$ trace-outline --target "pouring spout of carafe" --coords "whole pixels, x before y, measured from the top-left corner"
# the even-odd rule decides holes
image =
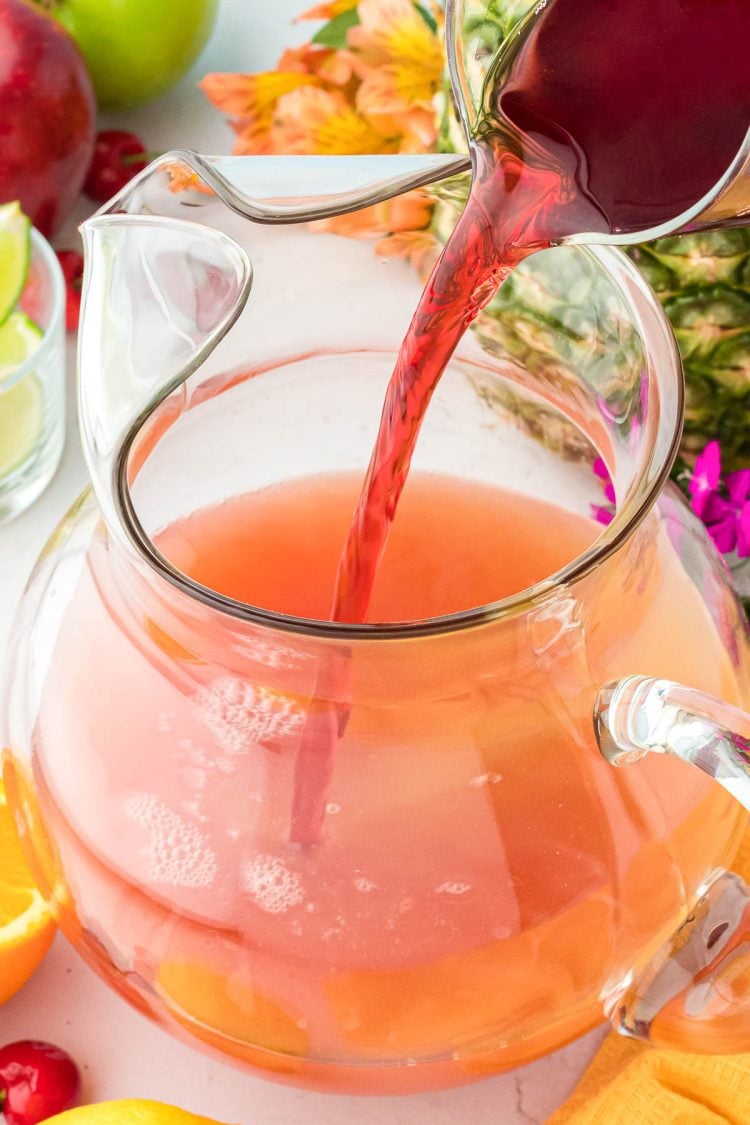
[[[446,50],[453,97],[461,128],[452,140],[460,146],[471,146],[486,125],[487,117],[492,115],[487,78],[492,75],[496,81],[498,71],[508,71],[513,60],[547,7],[547,0],[522,0],[514,6],[511,17],[499,11],[494,0],[447,0],[445,23]],[[744,226],[750,221],[750,124],[738,150],[719,178],[706,193],[691,206],[658,225],[644,225],[638,230],[608,233],[600,231],[578,231],[560,240],[573,243],[629,245],[687,232]]]
[[[228,332],[244,307],[251,286],[252,268],[246,252],[224,233],[191,222],[149,215],[108,214],[95,216],[82,225],[85,261],[78,357],[78,388],[82,446],[94,492],[110,532],[123,542],[128,540],[123,512],[127,504],[126,469],[128,455],[143,421],[171,394],[179,396],[183,383]]]

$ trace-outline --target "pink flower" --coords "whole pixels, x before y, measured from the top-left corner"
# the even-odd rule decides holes
[[[719,442],[715,440],[708,444],[696,459],[694,469],[688,486],[690,494],[693,498],[692,505],[696,514],[701,515],[699,508],[707,495],[715,492],[719,486],[721,470],[721,454]]]
[[[601,457],[597,457],[592,464],[592,468],[595,474],[603,483],[604,496],[608,502],[607,506],[590,504],[592,517],[598,522],[607,526],[613,519],[615,514],[616,496],[614,486],[607,465]]]
[[[717,549],[723,554],[735,552],[739,558],[750,557],[750,469],[743,469],[728,474],[722,483],[721,474],[721,451],[718,441],[711,441],[696,460],[695,467],[688,485],[692,509],[705,525]]]
[[[744,505],[750,494],[750,469],[742,469],[728,474],[725,481],[730,501],[736,505]]]
[[[590,507],[592,516],[595,521],[605,526],[609,525],[612,521],[615,513],[608,507],[591,504]]]

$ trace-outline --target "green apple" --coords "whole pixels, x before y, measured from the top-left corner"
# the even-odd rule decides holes
[[[72,35],[83,53],[93,84],[99,107],[104,109],[127,108],[155,98],[172,86],[188,69],[203,47],[212,29],[219,0],[38,0]]]

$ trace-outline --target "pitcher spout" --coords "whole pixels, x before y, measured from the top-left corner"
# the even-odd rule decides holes
[[[471,169],[471,160],[467,153],[321,156],[270,155],[258,156],[204,156],[190,150],[173,150],[162,155],[128,183],[103,209],[107,214],[118,211],[141,212],[145,206],[159,213],[170,208],[169,194],[192,187],[214,195],[239,215],[256,223],[278,225],[314,221],[341,215],[383,202],[405,192],[430,185]]]
[[[142,215],[112,214],[95,216],[82,225],[85,265],[78,356],[78,389],[82,444],[92,485],[109,530],[121,540],[128,539],[123,513],[128,456],[144,420],[169,396],[175,396],[174,418],[180,413],[184,397],[181,387],[228,332],[245,305],[252,283],[252,265],[244,249],[222,232],[180,219]]]

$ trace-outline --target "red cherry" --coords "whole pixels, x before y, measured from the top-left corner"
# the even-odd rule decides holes
[[[57,255],[65,279],[66,291],[66,306],[65,315],[67,332],[77,330],[79,320],[83,271],[83,256],[77,250],[57,250]]]
[[[139,138],[133,133],[121,130],[105,130],[97,133],[92,160],[83,189],[86,195],[97,202],[105,202],[125,186],[130,179],[148,163],[148,153]]]
[[[79,1092],[80,1078],[76,1064],[63,1050],[42,1041],[25,1040],[9,1044],[0,1049],[0,1109],[4,1114],[7,1125],[35,1125],[74,1106]]]

